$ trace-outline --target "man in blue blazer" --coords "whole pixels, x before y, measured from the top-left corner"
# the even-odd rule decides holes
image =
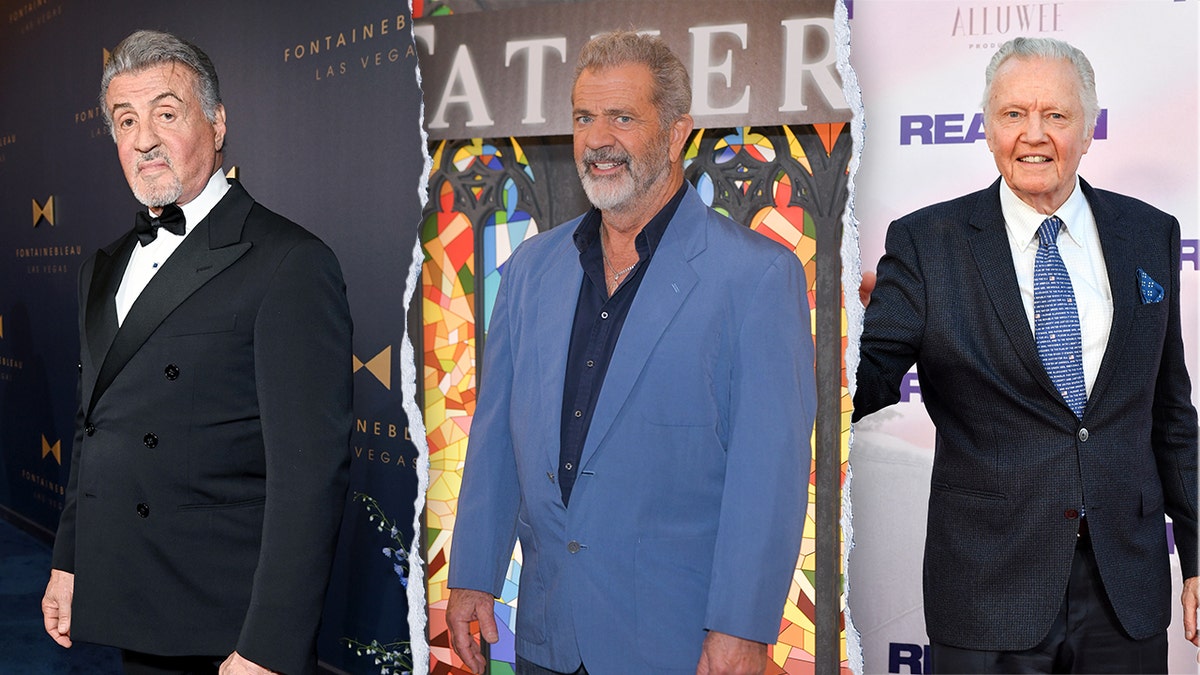
[[[106,66],[102,86],[104,108],[130,188],[150,212],[140,214],[138,226],[86,260],[79,274],[80,396],[69,481],[42,609],[48,634],[65,648],[75,640],[120,646],[126,673],[253,675],[273,672],[300,675],[316,673],[316,634],[346,492],[351,428],[351,321],[340,268],[331,250],[308,231],[263,207],[221,169],[226,119],[213,64],[200,49],[167,33],[139,31],[118,44]]]
[[[764,672],[768,644],[774,643],[802,537],[815,401],[811,335],[803,268],[792,252],[712,211],[683,179],[682,150],[692,128],[687,70],[659,39],[623,31],[596,38],[581,51],[573,93],[575,158],[586,193],[596,209],[523,244],[508,260],[489,332],[478,407],[473,421],[451,557],[447,617],[454,649],[476,673],[487,665],[467,625],[478,620],[485,640],[496,641],[493,598],[500,593],[515,539],[520,538],[523,556],[516,640],[518,673],[668,674]]]
[[[1171,589],[1164,511],[1171,516],[1185,582],[1185,637],[1195,642],[1197,594],[1197,425],[1184,358],[1180,321],[1180,229],[1176,219],[1135,199],[1093,188],[1075,174],[1088,148],[1099,109],[1091,66],[1080,50],[1055,40],[1018,38],[1002,46],[988,67],[984,107],[987,141],[1003,179],[984,190],[918,211],[892,223],[865,319],[853,419],[898,402],[901,379],[916,362],[923,400],[937,431],[924,562],[924,604],[934,672],[1165,672]]]

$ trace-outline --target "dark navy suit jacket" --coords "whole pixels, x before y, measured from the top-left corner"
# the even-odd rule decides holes
[[[1075,418],[1041,366],[1020,295],[1002,215],[998,181],[988,189],[921,210],[892,223],[865,320],[855,398],[854,420],[898,401],[900,381],[915,361],[925,405],[937,429],[925,552],[924,581],[926,625],[931,639],[958,647],[986,650],[1026,650],[1044,637],[1063,600],[1076,541],[1079,511],[1084,505],[1101,577],[1121,624],[1134,639],[1161,633],[1169,625],[1172,600],[1163,513],[1171,515],[1185,577],[1197,575],[1197,428],[1180,330],[1180,230],[1176,219],[1138,200],[1080,185],[1096,220],[1114,300],[1110,338],[1082,420]],[[1139,288],[1139,267],[1162,285],[1166,296],[1158,303],[1144,303]]]

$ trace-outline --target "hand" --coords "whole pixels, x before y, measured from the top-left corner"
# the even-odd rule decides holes
[[[265,668],[246,659],[235,651],[219,666],[219,675],[277,675],[276,671]]]
[[[700,675],[763,675],[767,665],[767,644],[744,639],[727,634],[710,630],[703,643],[702,652],[696,673]]]
[[[1200,636],[1197,631],[1197,615],[1200,604],[1200,577],[1193,576],[1184,580],[1184,586],[1182,596],[1183,615],[1185,638],[1200,648]],[[1197,658],[1200,663],[1200,653]]]
[[[493,644],[499,640],[494,613],[494,600],[492,594],[476,590],[455,588],[450,590],[446,611],[446,619],[451,639],[451,644],[455,652],[473,673],[484,673],[487,665],[480,646],[471,633],[470,624],[477,621],[482,639]]]
[[[74,574],[60,570],[52,569],[50,573],[50,578],[41,605],[44,621],[45,630],[59,645],[65,648],[69,648],[73,645],[70,636],[74,580]]]
[[[859,293],[860,301],[865,309],[870,303],[871,295],[876,283],[876,272],[864,271],[862,277],[860,284]]]

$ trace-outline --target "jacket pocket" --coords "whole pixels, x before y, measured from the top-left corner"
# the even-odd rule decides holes
[[[1005,494],[997,492],[957,486],[946,483],[932,483],[932,489],[947,495],[956,495],[986,500],[1001,501],[1008,499]]]

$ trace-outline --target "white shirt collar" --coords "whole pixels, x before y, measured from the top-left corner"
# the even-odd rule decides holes
[[[1025,251],[1038,244],[1038,230],[1041,224],[1048,216],[1040,213],[1017,196],[1002,178],[999,193],[1002,212],[1009,237],[1019,250]],[[1063,221],[1064,225],[1059,241],[1063,243],[1062,234],[1066,234],[1068,239],[1078,245],[1082,245],[1080,224],[1090,217],[1090,208],[1081,190],[1078,175],[1076,175],[1074,188],[1066,201],[1052,214],[1059,217]],[[1073,231],[1072,224],[1076,225]]]
[[[230,185],[221,167],[218,167],[199,195],[187,203],[179,206],[185,217],[185,236],[190,233],[194,226],[203,220],[229,189]]]

